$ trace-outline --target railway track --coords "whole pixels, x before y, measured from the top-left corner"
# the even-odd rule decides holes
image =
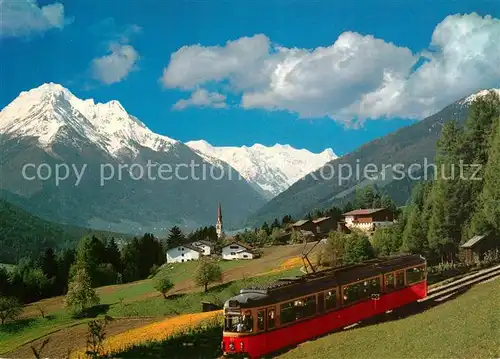
[[[500,265],[498,265],[493,267],[485,269],[441,286],[434,287],[428,290],[427,297],[419,300],[418,302],[424,302],[430,300],[435,300],[447,296],[481,282],[498,277],[500,277]]]

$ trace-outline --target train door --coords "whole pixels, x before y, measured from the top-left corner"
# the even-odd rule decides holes
[[[265,340],[266,352],[272,351],[275,350],[273,340],[273,329],[275,329],[276,325],[276,306],[272,306],[267,308],[265,312],[266,316],[266,330],[267,332],[271,331],[271,333],[270,333],[265,336]]]
[[[382,290],[382,276],[377,276],[379,277],[371,278],[369,281],[370,291],[372,302],[373,309],[372,307],[373,314],[379,313],[382,308],[380,308],[379,302]]]

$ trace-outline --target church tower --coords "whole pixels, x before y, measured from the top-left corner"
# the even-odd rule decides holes
[[[218,205],[217,219],[216,226],[216,230],[217,236],[219,239],[223,237],[223,228],[222,213],[220,201]]]

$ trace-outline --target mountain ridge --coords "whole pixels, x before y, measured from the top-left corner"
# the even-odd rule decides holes
[[[271,200],[248,218],[247,225],[257,225],[265,221],[271,221],[275,218],[280,218],[285,215],[300,216],[317,208],[325,208],[335,205],[341,205],[347,201],[355,189],[368,184],[376,184],[381,191],[396,199],[399,205],[403,205],[409,197],[412,187],[416,183],[405,176],[403,181],[394,180],[394,177],[373,181],[350,179],[340,184],[338,173],[327,179],[319,173],[330,165],[334,170],[342,166],[349,166],[354,169],[357,163],[362,167],[368,164],[374,164],[380,169],[383,164],[403,164],[407,167],[413,163],[422,164],[425,158],[433,162],[436,151],[436,146],[443,124],[452,119],[457,120],[460,124],[464,124],[467,117],[469,107],[473,100],[479,96],[483,96],[490,91],[500,94],[499,88],[478,91],[462,98],[444,108],[440,111],[416,123],[399,129],[391,133],[364,144],[357,149],[328,163],[321,169],[311,173]]]
[[[22,93],[0,112],[0,190],[2,197],[44,219],[60,223],[128,233],[147,232],[162,232],[176,224],[188,229],[215,222],[217,202],[222,201],[226,211],[225,222],[228,227],[239,225],[246,216],[264,203],[264,197],[244,180],[228,178],[226,172],[219,178],[209,178],[205,181],[196,181],[206,170],[203,165],[213,166],[181,142],[154,133],[135,117],[128,115],[119,102],[113,101],[103,104],[97,104],[92,100],[79,100],[68,90],[57,84],[50,83]],[[82,180],[77,187],[73,172],[66,180],[60,183],[39,178],[30,181],[22,175],[25,163],[39,167],[42,163],[51,169],[64,165],[87,169]],[[157,169],[162,165],[169,165],[172,170],[166,179],[145,172],[150,163]],[[113,176],[103,184],[103,166],[113,167]],[[193,176],[184,168],[185,164],[199,166]],[[139,171],[133,172],[133,165]]]
[[[326,149],[319,153],[314,153],[306,149],[297,149],[289,145],[283,145],[278,143],[272,146],[267,146],[257,143],[251,146],[213,146],[204,140],[186,142],[187,145],[198,153],[206,156],[207,160],[223,161],[232,167],[243,176],[246,180],[259,186],[271,198],[280,193],[309,173],[315,170],[331,160],[337,157],[331,148]]]

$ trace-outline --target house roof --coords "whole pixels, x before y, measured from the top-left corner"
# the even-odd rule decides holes
[[[292,226],[301,226],[310,221],[311,220],[305,219],[304,220],[300,220],[292,224]]]
[[[250,250],[253,248],[250,245],[246,244],[236,241],[232,241],[222,247],[223,248],[230,247],[228,246],[234,245],[238,245],[248,250]]]
[[[172,248],[166,251],[168,252],[175,249],[182,247],[195,251],[199,253],[202,253],[202,251],[201,249],[191,245],[192,244],[183,244]]]
[[[364,215],[368,215],[376,213],[386,209],[387,208],[376,208],[374,209],[360,209],[351,211],[343,214],[343,216],[347,216]]]
[[[215,247],[214,246],[214,244],[206,240],[198,240],[200,241],[196,241],[189,244],[192,245],[194,245],[199,243],[210,247],[211,248]]]
[[[477,235],[468,240],[468,241],[460,246],[463,248],[471,248],[487,236],[488,235],[484,234],[482,235]]]
[[[324,217],[321,217],[316,219],[312,221],[315,224],[317,224],[330,219],[332,218],[328,216]]]

